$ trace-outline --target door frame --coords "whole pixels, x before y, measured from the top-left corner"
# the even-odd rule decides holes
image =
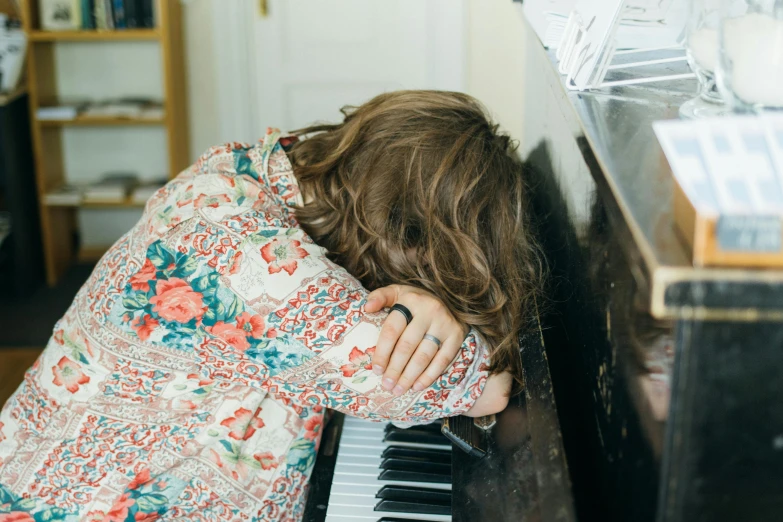
[[[252,44],[256,41],[257,19],[259,12],[259,0],[212,0],[214,68],[217,78],[216,82],[218,133],[224,141],[255,141],[262,137],[258,123],[260,106],[256,99],[259,92],[258,76],[255,72],[257,46]],[[426,0],[427,53],[427,88],[467,90],[468,34],[467,0]],[[270,13],[273,17],[278,2],[287,0],[268,0]],[[262,125],[275,125],[275,122],[262,121]]]

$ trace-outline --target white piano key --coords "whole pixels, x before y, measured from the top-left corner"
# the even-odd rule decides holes
[[[418,482],[381,480],[376,477],[367,476],[366,474],[356,475],[348,472],[348,474],[335,470],[333,484],[365,486],[363,485],[372,485],[379,490],[386,485],[404,485],[408,486],[444,490],[451,490],[453,486],[449,483],[440,483]]]
[[[375,496],[378,492],[377,485],[371,484],[372,485],[363,484],[359,485],[353,484],[333,483],[330,492],[330,498],[335,495],[352,496],[357,496],[358,499],[365,503],[371,501],[374,505],[377,500]]]
[[[437,522],[451,522],[451,516],[447,515],[432,515],[413,513],[383,512],[379,511],[374,511],[374,506],[357,506],[343,505],[339,503],[332,503],[330,498],[330,503],[327,512],[327,521],[330,517],[342,517],[342,520],[371,520],[374,522],[384,516],[408,519],[416,519]]]
[[[358,456],[346,454],[338,461],[343,464],[361,465],[365,465],[374,466],[378,469],[382,461],[380,455],[366,455]]]

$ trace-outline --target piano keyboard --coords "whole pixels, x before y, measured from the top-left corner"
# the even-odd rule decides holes
[[[339,445],[326,517],[326,522],[381,522],[424,521],[451,522],[451,444],[440,432],[440,423],[406,429],[345,416]]]

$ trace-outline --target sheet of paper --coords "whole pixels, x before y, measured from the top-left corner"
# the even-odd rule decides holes
[[[566,86],[573,89],[584,90],[600,84],[606,72],[606,67],[614,54],[615,44],[614,40],[618,22],[625,0],[605,0],[598,2],[591,0],[579,0],[570,14],[564,38],[558,51],[558,56],[561,61],[560,70],[566,74]]]

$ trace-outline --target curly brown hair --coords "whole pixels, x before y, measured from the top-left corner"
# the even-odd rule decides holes
[[[307,204],[295,211],[300,224],[316,243],[326,248],[330,258],[350,272],[370,290],[391,284],[406,284],[423,288],[441,299],[460,322],[473,328],[490,344],[492,373],[510,371],[519,386],[523,383],[518,336],[535,315],[535,298],[542,286],[542,264],[526,211],[526,187],[522,164],[515,156],[510,137],[499,132],[477,100],[462,93],[435,91],[400,91],[379,95],[363,105],[343,108],[344,120],[341,124],[317,124],[293,133],[307,138],[295,143],[289,154]]]

